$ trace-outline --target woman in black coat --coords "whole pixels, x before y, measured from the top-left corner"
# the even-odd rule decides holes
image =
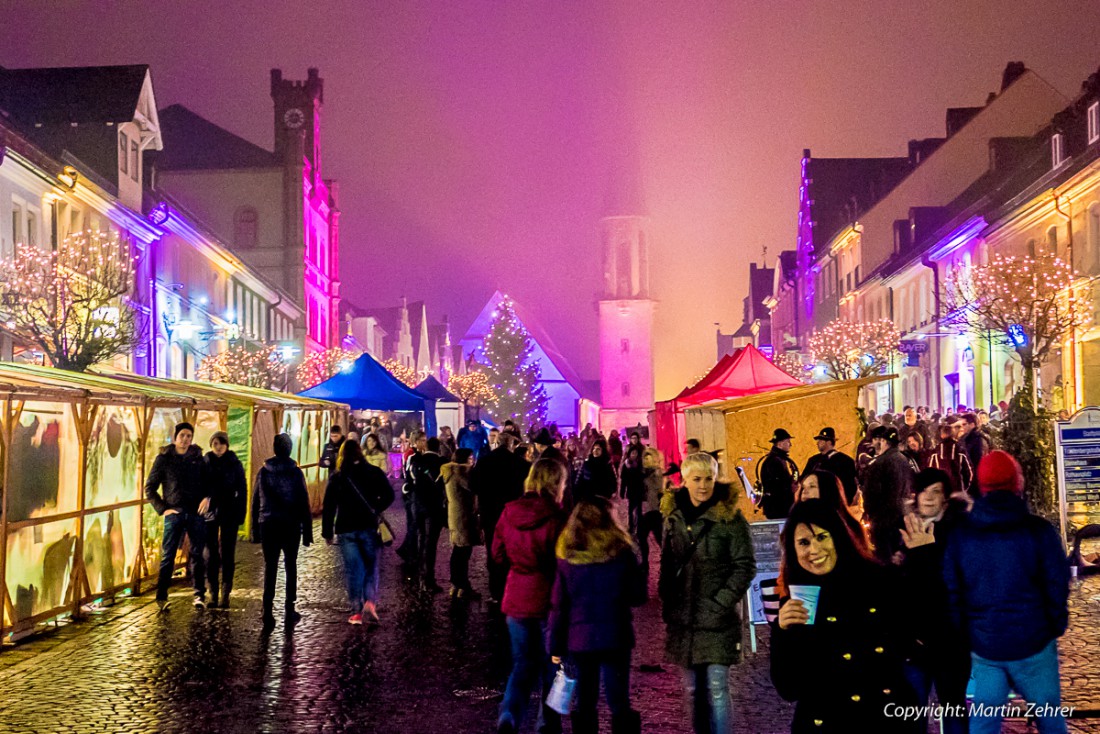
[[[244,523],[247,507],[247,483],[243,466],[236,454],[229,449],[229,438],[226,432],[218,431],[210,438],[211,451],[204,456],[212,501],[211,509],[206,518],[206,544],[205,555],[208,581],[211,594],[211,607],[228,608],[235,572],[235,552],[239,527]],[[219,573],[221,573],[221,588],[219,597]]]
[[[771,677],[778,693],[786,700],[797,702],[791,732],[874,732],[881,734],[918,732],[915,722],[898,717],[903,707],[916,705],[916,697],[905,675],[905,662],[914,645],[908,598],[904,595],[899,571],[880,565],[858,548],[837,511],[821,500],[811,499],[795,504],[783,530],[783,558],[780,578],[781,608],[772,632]],[[821,591],[812,620],[806,603],[791,599],[791,587],[815,587]]]
[[[582,468],[580,477],[573,491],[574,501],[578,502],[595,496],[610,499],[616,494],[618,482],[606,441],[599,439],[594,443]]]

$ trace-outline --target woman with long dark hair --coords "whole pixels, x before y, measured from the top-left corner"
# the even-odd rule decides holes
[[[880,564],[854,541],[842,517],[831,505],[820,499],[807,499],[794,505],[782,533],[783,554],[779,585],[782,604],[772,634],[771,677],[780,696],[796,703],[791,732],[878,732],[884,734],[916,732],[915,723],[890,714],[915,704],[916,697],[906,678],[904,664],[914,643],[907,596],[901,584],[900,571]]]
[[[827,470],[817,469],[803,476],[796,491],[796,502],[812,499],[820,499],[834,508],[842,518],[853,538],[865,551],[870,552],[870,544],[865,528],[852,513],[851,508],[846,502],[842,484],[835,474]]]
[[[588,458],[584,461],[579,478],[573,492],[574,501],[579,501],[596,496],[609,499],[616,494],[618,480],[607,442],[602,438],[596,440],[591,447]]]
[[[383,547],[379,531],[379,514],[393,502],[394,493],[387,477],[378,467],[366,460],[358,442],[345,440],[339,451],[335,472],[330,478],[323,501],[322,534],[329,545],[338,544],[343,558],[348,594],[352,613],[348,620],[349,624],[360,625],[366,619],[370,625],[380,621],[376,609],[379,576],[379,558]]]

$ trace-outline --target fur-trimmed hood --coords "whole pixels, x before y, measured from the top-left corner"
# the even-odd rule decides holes
[[[703,514],[703,518],[716,522],[729,522],[735,519],[740,513],[737,502],[731,491],[730,485],[722,482],[716,482],[713,496],[717,501]],[[682,503],[691,503],[686,487],[665,491],[662,496],[660,506],[661,513],[666,518],[681,510]]]
[[[598,530],[588,533],[587,540],[587,547],[583,549],[575,548],[575,536],[572,528],[567,526],[558,538],[556,545],[556,554],[558,558],[574,565],[581,565],[603,563],[611,560],[623,552],[631,551],[632,545],[627,536],[621,531],[617,532],[610,530]]]

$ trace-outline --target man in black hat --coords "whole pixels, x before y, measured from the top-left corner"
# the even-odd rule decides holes
[[[759,481],[762,494],[761,508],[766,518],[770,520],[786,518],[794,501],[794,487],[799,475],[797,466],[789,456],[792,437],[784,428],[777,428],[770,440],[773,446],[769,453],[764,457],[759,466]]]
[[[568,467],[568,463],[562,451],[554,446],[556,440],[545,426],[539,432],[533,440],[539,459],[556,459]]]
[[[868,467],[863,492],[865,515],[871,524],[871,537],[876,556],[885,563],[891,563],[895,552],[901,550],[901,539],[900,532],[907,502],[911,495],[911,489],[914,475],[909,460],[897,449],[900,439],[898,431],[894,426],[882,425],[872,431],[871,438],[875,453],[875,457]]]
[[[819,453],[809,458],[802,473],[803,477],[818,469],[830,471],[841,481],[844,491],[846,501],[850,505],[854,503],[858,488],[856,476],[857,472],[855,462],[853,458],[835,449],[836,439],[835,430],[831,427],[825,427],[814,437]]]

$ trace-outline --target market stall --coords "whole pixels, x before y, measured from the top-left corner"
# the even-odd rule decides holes
[[[212,432],[226,428],[228,404],[223,399],[187,396],[176,389],[132,384],[100,375],[67,372],[33,365],[1,363],[0,372],[0,471],[4,477],[0,499],[0,637],[23,633],[44,620],[68,613],[79,613],[83,605],[120,593],[135,593],[158,569],[163,520],[143,498],[143,479],[157,451],[171,441],[174,426],[185,419],[196,426],[196,440],[208,440]]]
[[[434,400],[436,423],[438,427],[449,426],[456,436],[464,425],[465,405],[462,400],[450,392],[433,376],[429,376],[416,386],[416,391],[426,397]]]

